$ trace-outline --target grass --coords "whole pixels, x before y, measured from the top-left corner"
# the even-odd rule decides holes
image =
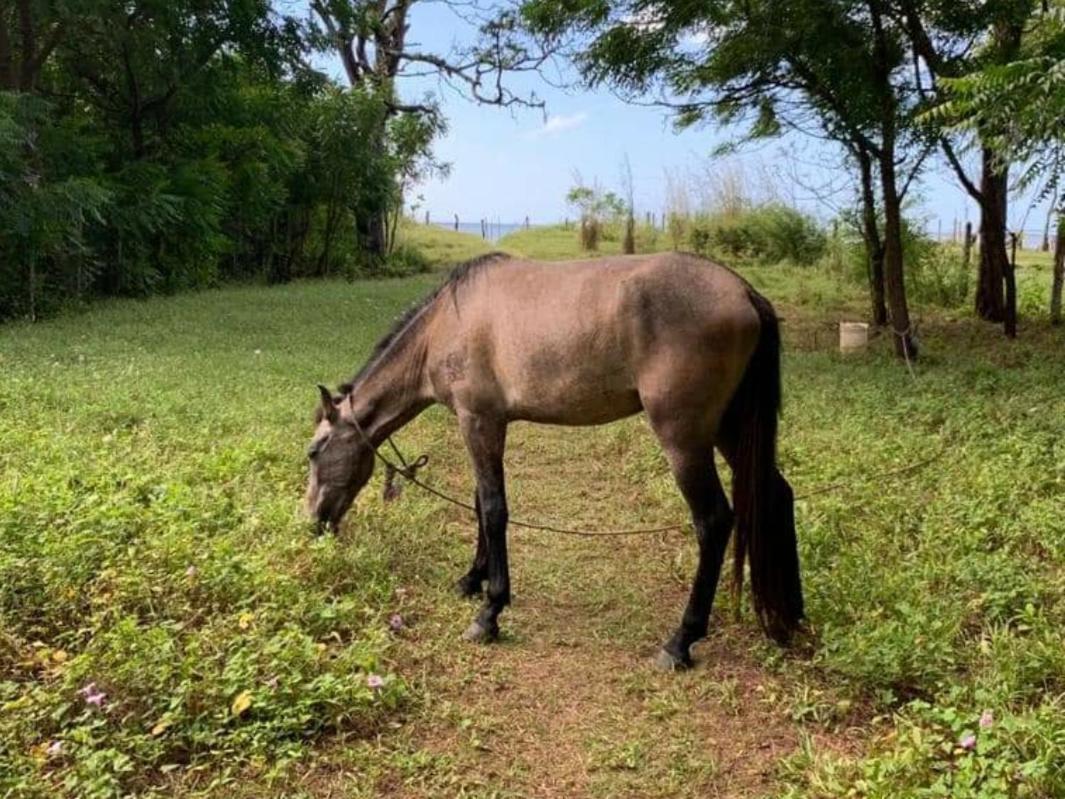
[[[542,226],[513,232],[499,240],[499,249],[533,259],[548,260],[558,260],[620,254],[622,250],[622,232],[608,227],[595,252],[580,251],[577,244],[579,232],[575,223],[567,225]],[[636,228],[636,242],[637,252],[644,253],[669,249],[668,238],[665,233],[641,225]]]
[[[397,238],[397,247],[402,248],[409,248],[417,252],[436,268],[445,267],[468,260],[496,249],[489,242],[473,235],[448,230],[438,225],[424,225],[405,219],[401,223]]]
[[[241,288],[168,298],[105,303],[77,316],[0,328],[0,778],[0,796],[427,796],[498,797],[893,796],[1057,796],[1065,792],[1065,383],[1059,364],[1065,333],[1029,317],[1015,343],[963,313],[919,306],[925,353],[914,381],[877,338],[868,354],[843,358],[834,351],[836,320],[865,310],[860,288],[822,269],[745,268],[782,311],[787,346],[781,460],[799,495],[839,482],[845,487],[799,500],[797,508],[808,608],[815,635],[810,652],[785,655],[762,641],[748,610],[737,620],[727,591],[720,597],[710,639],[696,648],[697,669],[677,676],[654,672],[648,659],[679,619],[694,562],[694,545],[684,535],[590,541],[514,530],[510,549],[516,602],[503,617],[504,640],[493,648],[464,645],[457,638],[475,609],[449,592],[472,553],[474,530],[465,513],[409,488],[395,503],[381,503],[379,474],[360,498],[341,538],[314,539],[299,512],[315,382],[348,377],[395,315],[440,277]],[[507,444],[511,515],[606,529],[668,522],[685,516],[663,458],[641,418],[599,428],[575,430],[515,424]],[[473,488],[452,418],[432,408],[397,436],[407,452],[430,454],[426,479],[465,497]],[[417,227],[440,265],[484,246],[479,239]],[[556,233],[539,249],[533,232],[519,234],[522,252],[566,254]],[[909,475],[878,476],[938,453],[938,459]]]

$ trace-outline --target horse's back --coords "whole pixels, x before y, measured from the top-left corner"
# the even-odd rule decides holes
[[[472,367],[480,373],[480,394],[469,401],[501,405],[511,418],[566,424],[598,424],[640,411],[650,394],[689,385],[704,391],[708,380],[733,382],[736,360],[744,364],[757,339],[758,319],[749,301],[747,284],[728,269],[696,256],[674,253],[645,256],[623,256],[567,262],[544,262],[516,259],[489,266],[455,298],[464,351]]]

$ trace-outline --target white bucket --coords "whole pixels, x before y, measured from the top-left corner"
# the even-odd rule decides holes
[[[867,323],[853,322],[840,322],[839,326],[840,340],[840,351],[843,353],[850,353],[863,350],[867,347],[869,339],[868,331],[869,327]]]

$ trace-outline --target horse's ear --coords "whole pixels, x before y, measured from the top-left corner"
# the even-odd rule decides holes
[[[332,395],[328,388],[321,384],[317,384],[317,388],[319,389],[321,401],[321,410],[323,418],[327,419],[331,424],[335,424],[338,418],[338,411],[336,405],[334,404]]]

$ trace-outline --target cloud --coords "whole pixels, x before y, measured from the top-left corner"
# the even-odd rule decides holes
[[[550,116],[543,126],[529,133],[530,138],[550,137],[555,136],[565,131],[574,129],[584,124],[588,117],[587,112],[579,112],[571,115],[560,115]]]

